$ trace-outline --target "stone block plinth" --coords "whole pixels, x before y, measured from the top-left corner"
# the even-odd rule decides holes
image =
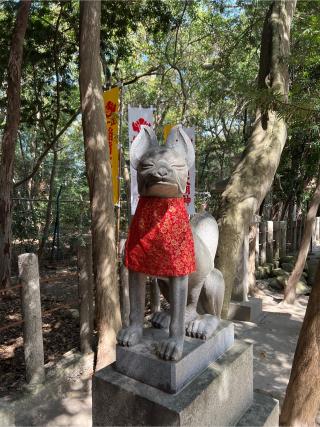
[[[267,427],[275,427],[279,425],[279,401],[269,396],[259,392],[255,392],[254,395],[253,403],[251,406],[241,418],[236,425],[238,427],[260,426]]]
[[[180,425],[191,426],[229,426],[236,425],[253,403],[253,366],[252,345],[241,341],[235,341],[234,345],[223,355],[198,375],[179,392],[175,394],[170,394],[116,371],[114,364],[99,371],[94,375],[92,391],[93,405],[93,426],[135,426],[139,425],[162,426]]]
[[[227,351],[234,343],[234,327],[232,323],[227,321],[221,321],[213,336],[206,340],[185,337],[183,354],[181,359],[176,362],[165,361],[160,359],[155,353],[157,343],[168,337],[168,331],[161,329],[149,328],[145,328],[142,342],[132,347],[127,347],[117,346],[116,362],[115,367],[117,371],[129,377],[160,389],[169,393],[175,393],[179,391],[194,378]]]
[[[251,298],[247,301],[239,302],[231,301],[229,307],[228,319],[231,320],[246,321],[256,323],[260,320],[263,312],[262,307],[262,299],[258,298]]]

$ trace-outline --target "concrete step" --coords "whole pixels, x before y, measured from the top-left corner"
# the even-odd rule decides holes
[[[238,427],[247,427],[251,426],[260,427],[274,427],[279,425],[279,401],[267,395],[255,391],[254,396],[253,404],[241,418],[236,425]]]

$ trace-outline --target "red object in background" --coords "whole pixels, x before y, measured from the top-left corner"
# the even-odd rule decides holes
[[[132,127],[135,132],[140,132],[141,126],[144,125],[151,127],[151,123],[148,122],[143,118],[142,117],[140,118],[134,122],[132,122]]]
[[[111,117],[112,114],[115,113],[116,109],[116,104],[111,101],[108,101],[105,105],[105,113],[107,118]]]
[[[131,270],[144,273],[148,275],[170,277],[188,275],[196,270],[193,238],[188,216],[185,206],[183,198],[140,197],[136,211],[130,227],[128,238],[126,243],[125,260],[126,267]]]

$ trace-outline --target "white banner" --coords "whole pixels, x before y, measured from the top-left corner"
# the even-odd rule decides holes
[[[186,204],[187,210],[189,215],[191,215],[195,214],[195,163],[190,170],[189,169],[186,191],[184,194],[184,200]],[[195,131],[194,127],[190,128],[183,127],[183,130],[186,132],[190,139],[195,149]]]
[[[131,145],[134,139],[138,134],[142,125],[147,125],[152,127],[154,122],[153,113],[153,107],[148,108],[136,107],[131,107],[129,104],[128,109],[128,114],[129,144]],[[131,214],[134,215],[137,206],[139,195],[138,196],[137,179],[137,173],[135,169],[130,166],[131,180]]]

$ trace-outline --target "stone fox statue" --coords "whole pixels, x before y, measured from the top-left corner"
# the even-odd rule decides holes
[[[211,336],[219,324],[224,292],[224,283],[222,275],[213,265],[218,241],[218,227],[214,218],[208,214],[197,214],[189,221],[183,198],[187,182],[188,170],[194,164],[195,156],[193,145],[180,124],[172,129],[166,141],[166,146],[159,146],[154,131],[149,127],[143,126],[131,146],[130,153],[130,162],[137,171],[138,187],[140,197],[137,209],[131,224],[125,250],[125,264],[129,271],[129,288],[130,308],[129,327],[120,330],[117,338],[119,345],[132,346],[140,342],[143,332],[146,276],[156,276],[162,293],[170,305],[170,310],[155,313],[151,320],[154,327],[161,328],[169,328],[169,338],[157,344],[157,353],[160,358],[167,360],[179,360],[182,355],[185,334],[192,337],[206,339]]]

